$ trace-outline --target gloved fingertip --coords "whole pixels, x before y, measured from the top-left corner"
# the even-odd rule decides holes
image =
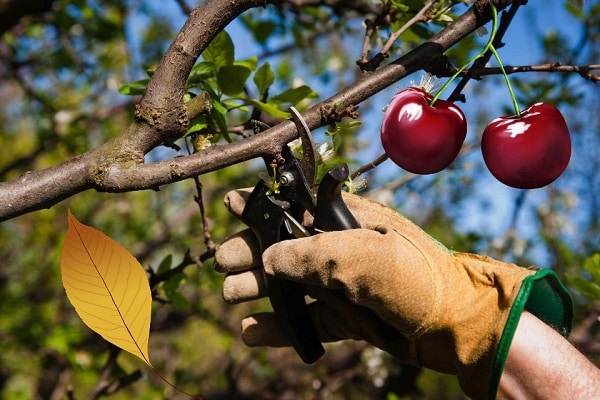
[[[255,269],[240,273],[227,275],[224,280],[222,296],[225,302],[229,304],[236,304],[244,301],[248,301],[258,299],[267,295],[267,291],[261,270]]]
[[[229,211],[238,217],[242,215],[245,206],[248,198],[250,196],[251,190],[249,189],[237,189],[231,191],[227,193],[224,199],[224,204],[228,211]]]
[[[332,234],[332,232],[326,232],[314,236],[303,238],[282,241],[271,246],[263,253],[262,260],[265,272],[270,275],[278,276],[282,278],[302,283],[312,284],[329,285],[330,271],[334,258],[329,257],[337,251],[331,247],[338,245],[337,236]]]
[[[274,313],[262,313],[252,315],[242,320],[242,339],[245,345],[252,347],[266,346],[275,347],[281,347],[290,346],[290,342],[285,337],[281,331],[277,318]]]
[[[301,278],[301,274],[295,277],[288,276],[288,273],[294,271],[288,271],[286,267],[296,264],[298,258],[297,243],[304,239],[297,239],[292,241],[283,241],[275,244],[266,249],[262,256],[262,260],[265,272],[270,275],[274,275],[283,274],[287,279]]]
[[[250,230],[244,230],[233,235],[228,238],[218,246],[215,256],[214,267],[217,272],[233,272],[248,269],[252,267],[256,267],[261,265],[261,257],[256,238]]]

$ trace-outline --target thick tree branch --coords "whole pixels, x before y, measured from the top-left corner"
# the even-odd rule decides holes
[[[28,172],[16,179],[7,183],[0,183],[0,221],[4,220],[36,210],[49,207],[73,195],[93,187],[87,180],[87,156],[80,156],[59,165],[43,170],[35,172]]]
[[[287,120],[258,135],[229,144],[212,146],[196,154],[153,164],[143,164],[143,155],[163,142],[180,136],[186,129],[189,118],[186,106],[182,101],[186,79],[196,60],[215,35],[237,16],[247,9],[269,3],[263,0],[209,0],[193,11],[158,66],[137,109],[137,120],[121,135],[99,148],[53,168],[29,173],[13,181],[0,184],[0,221],[53,205],[72,195],[91,188],[104,191],[121,192],[150,189],[229,166],[246,160],[275,152],[281,145],[294,139],[297,135],[295,125]],[[477,3],[458,19],[419,47],[395,61],[373,72],[363,74],[360,79],[337,94],[307,110],[303,116],[312,130],[328,123],[330,115],[358,104],[406,76],[427,66],[447,49],[490,20],[489,7],[483,6],[488,2]],[[511,0],[495,1],[498,10],[505,8]]]

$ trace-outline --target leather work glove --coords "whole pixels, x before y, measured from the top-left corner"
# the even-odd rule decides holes
[[[526,268],[477,255],[449,251],[409,220],[383,205],[357,196],[344,194],[344,200],[361,225],[361,229],[321,233],[310,237],[283,241],[269,247],[261,256],[257,241],[250,230],[245,230],[226,240],[218,249],[215,258],[215,269],[226,274],[223,292],[225,302],[236,303],[266,296],[262,267],[269,274],[303,283],[309,295],[317,300],[308,306],[322,342],[348,339],[365,340],[406,363],[456,375],[464,392],[473,399],[495,398],[501,374],[520,315],[525,309],[567,336],[572,326],[573,307],[570,295],[552,271]],[[289,345],[278,326],[274,313],[261,313],[242,320],[242,338],[248,346],[284,346]],[[232,191],[226,196],[225,204],[234,215],[241,215],[249,191]]]

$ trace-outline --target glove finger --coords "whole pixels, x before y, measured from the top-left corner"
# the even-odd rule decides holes
[[[247,346],[254,347],[264,346],[275,347],[287,347],[292,345],[289,339],[285,334],[279,319],[275,313],[271,312],[266,312],[252,315],[242,320],[242,339]],[[321,342],[333,342],[352,338],[345,331],[343,325],[335,323],[340,316],[340,314],[327,307],[326,303],[318,302],[309,303],[309,310],[315,324]],[[320,323],[324,321],[326,324]]]
[[[347,280],[351,275],[364,274],[364,269],[371,270],[374,263],[380,263],[385,265],[385,261],[377,261],[385,250],[381,248],[383,235],[376,231],[364,229],[354,229],[345,231],[331,232],[325,232],[309,237],[279,242],[269,247],[263,254],[262,260],[266,273],[306,284],[320,285],[332,289],[343,288]],[[372,274],[379,274],[376,269]]]
[[[214,269],[219,272],[235,272],[261,266],[262,262],[259,244],[257,239],[250,229],[246,229],[235,234],[226,239],[218,248],[215,254]]]
[[[252,192],[252,188],[244,188],[240,189],[233,190],[227,193],[224,199],[224,203],[229,212],[230,212],[239,218],[242,214],[248,198]]]
[[[343,293],[330,294],[328,301],[316,301],[308,305],[310,314],[321,341],[325,343],[349,339],[358,340],[365,340],[381,348],[386,349],[393,343],[395,345],[407,339],[365,307],[356,306],[343,299]],[[291,346],[291,342],[285,335],[279,319],[274,312],[253,314],[242,321],[242,339],[247,346],[254,347],[262,346],[277,347],[284,347]],[[329,302],[335,297],[339,298],[333,303]]]
[[[256,268],[244,272],[232,274],[227,274],[224,280],[222,296],[226,303],[232,304],[236,304],[241,302],[253,300],[267,296],[267,291],[263,271],[261,268]]]
[[[399,331],[412,334],[423,327],[423,321],[428,319],[437,308],[442,294],[437,284],[436,275],[440,269],[451,268],[453,258],[430,240],[420,247],[410,238],[386,225],[380,225],[376,230],[356,229],[334,232],[326,232],[306,238],[284,241],[273,245],[263,253],[264,272],[281,278],[331,289],[343,289],[346,296],[352,303],[372,309],[382,318],[395,326]]]

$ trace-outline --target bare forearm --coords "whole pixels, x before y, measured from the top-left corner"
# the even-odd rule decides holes
[[[596,398],[600,392],[600,370],[558,333],[530,313],[524,312],[521,318],[512,343],[501,380],[497,399],[559,399],[563,398],[576,399],[589,399]]]

